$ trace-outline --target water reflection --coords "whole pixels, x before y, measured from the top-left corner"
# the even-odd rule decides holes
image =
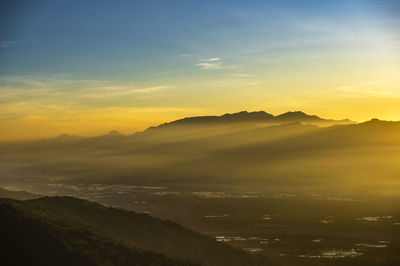
[[[322,250],[319,255],[315,255],[303,254],[298,256],[298,257],[303,258],[316,258],[314,259],[322,258],[333,259],[344,258],[348,258],[355,257],[363,255],[363,253],[354,249],[347,250],[343,250],[332,249],[328,250]]]

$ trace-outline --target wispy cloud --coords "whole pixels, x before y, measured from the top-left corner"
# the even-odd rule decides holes
[[[0,48],[7,48],[12,46],[15,45],[16,41],[0,41]]]
[[[245,78],[233,77],[232,78],[226,77],[228,78],[223,78],[218,80],[212,81],[206,84],[210,87],[221,88],[227,87],[225,88],[247,88],[254,87],[264,84],[258,80],[254,80]]]
[[[382,87],[377,85],[379,85],[383,83],[380,81],[373,81],[371,82],[364,83],[358,84],[352,84],[338,87],[335,89],[346,93],[350,93],[362,96],[363,95],[373,95],[380,96],[391,95],[393,91],[382,89]]]
[[[252,75],[245,73],[233,73],[235,74],[230,74],[229,76],[241,78],[245,78],[252,77]]]
[[[97,80],[70,80],[63,78],[53,78],[26,76],[17,77],[0,77],[0,105],[12,103],[23,102],[57,103],[64,104],[70,103],[74,105],[79,104],[85,104],[85,99],[89,99],[94,100],[99,99],[141,99],[144,97],[154,97],[158,92],[172,88],[170,85],[164,85],[144,87],[127,84],[112,84],[112,82]]]
[[[133,93],[148,93],[164,90],[171,88],[170,86],[153,86],[155,87],[150,87],[137,89],[133,89]]]
[[[203,61],[212,62],[220,61],[223,59],[216,57],[212,58],[211,58],[203,60]]]
[[[203,63],[199,63],[195,65],[201,68],[201,69],[212,70],[218,70],[223,68],[222,63],[218,62],[214,63],[204,62]]]
[[[112,87],[94,88],[87,90],[87,94],[81,94],[80,97],[87,98],[108,98],[122,96],[126,96],[138,94],[147,94],[156,92],[164,90],[171,88],[170,86],[159,86],[140,88],[136,88],[121,86],[117,86],[119,87]]]
[[[222,58],[216,57],[212,57],[214,58],[203,59],[199,59],[200,63],[195,64],[195,66],[205,70],[219,70],[224,68],[222,61]]]
[[[88,134],[93,135],[100,131],[108,131],[114,129],[125,129],[134,131],[132,124],[141,124],[142,129],[150,125],[173,119],[179,116],[180,112],[190,114],[196,113],[189,108],[183,107],[179,109],[164,105],[149,107],[155,98],[164,96],[163,91],[174,87],[165,85],[151,86],[139,86],[135,84],[120,83],[104,80],[89,80],[69,79],[65,76],[52,77],[34,76],[5,76],[0,78],[0,141],[4,139],[33,138],[47,136],[54,136],[65,132],[65,128],[83,128]],[[30,131],[37,135],[29,136]],[[26,129],[21,131],[20,127]],[[82,131],[77,133],[81,135]],[[74,134],[74,132],[66,132]]]

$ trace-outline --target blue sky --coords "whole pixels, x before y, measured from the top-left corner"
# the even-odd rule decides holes
[[[346,27],[353,23],[379,28],[395,35],[399,25],[396,16],[400,11],[399,4],[394,1],[306,1],[302,0],[290,1],[123,1],[56,1],[11,1],[2,10],[3,23],[1,37],[3,44],[1,55],[1,74],[19,75],[49,73],[64,73],[93,76],[100,75],[140,78],[149,75],[161,76],[166,69],[176,69],[185,72],[189,59],[176,57],[180,55],[191,55],[198,58],[222,57],[234,64],[242,61],[258,63],[256,57],[266,55],[283,57],[283,53],[307,53],[324,52],[327,48],[334,53],[343,43],[325,43],[323,39],[329,37],[330,29],[321,29],[317,27]]]
[[[2,1],[0,8],[0,107],[5,117],[24,117],[36,111],[39,117],[50,115],[49,106],[63,107],[71,112],[104,108],[158,108],[165,114],[166,109],[178,110],[157,120],[152,118],[149,124],[185,115],[219,113],[231,111],[262,109],[274,112],[294,109],[356,119],[365,119],[376,113],[384,118],[394,118],[399,110],[392,112],[378,108],[397,98],[400,55],[400,2],[388,0],[348,0],[328,1],[324,0],[230,1],[75,1]],[[365,113],[365,104],[375,106],[370,113]],[[16,111],[21,104],[27,107],[21,112]],[[86,97],[98,93],[96,99]],[[118,91],[109,94],[110,87]],[[69,101],[60,101],[60,95]]]

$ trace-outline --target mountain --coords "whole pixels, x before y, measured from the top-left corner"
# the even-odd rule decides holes
[[[164,123],[157,126],[152,126],[141,132],[137,132],[132,135],[133,137],[141,136],[158,131],[165,135],[167,129],[176,129],[183,130],[184,134],[190,133],[190,130],[199,130],[203,133],[211,129],[214,131],[230,129],[236,130],[241,127],[259,127],[294,123],[298,123],[321,126],[344,125],[357,123],[348,119],[337,120],[331,119],[325,119],[315,115],[309,115],[301,111],[291,111],[275,116],[264,111],[257,111],[251,112],[245,111],[241,111],[236,113],[229,113],[219,116],[202,116],[188,117],[169,122]],[[127,140],[129,136],[122,134],[116,130],[112,130],[106,134],[89,138],[65,134],[60,135],[53,139],[47,139],[34,142],[40,145],[45,144],[50,144],[68,145],[74,142],[87,143],[116,142]],[[107,147],[110,143],[104,143]]]
[[[7,190],[0,187],[0,198],[9,198],[19,200],[25,200],[34,199],[42,197],[41,195],[35,194],[29,192],[23,191],[17,191]]]
[[[275,117],[274,118],[275,121],[286,122],[292,122],[307,123],[319,125],[330,125],[349,124],[354,124],[354,122],[348,119],[338,120],[328,119],[324,119],[319,117],[315,115],[309,115],[303,112],[299,111],[295,111],[293,112],[287,112],[279,115]]]
[[[179,125],[199,123],[231,123],[254,122],[268,122],[272,120],[274,116],[263,111],[253,112],[241,111],[241,112],[230,114],[225,114],[221,116],[208,116],[190,117],[181,119],[167,123],[160,126],[171,125]]]
[[[113,130],[109,132],[105,135],[108,136],[123,136],[123,134],[122,134],[116,130]]]
[[[162,127],[162,128],[174,126],[174,127],[182,125],[203,125],[224,124],[247,123],[270,123],[274,124],[291,123],[297,122],[302,123],[308,123],[318,125],[322,125],[347,124],[351,124],[355,122],[347,119],[340,120],[324,119],[314,115],[309,115],[303,112],[299,111],[292,112],[288,112],[275,116],[264,111],[249,112],[245,111],[241,111],[241,112],[229,114],[225,114],[221,116],[205,116],[191,117],[185,118],[162,124],[157,127]],[[150,129],[158,128],[156,127],[151,127]]]
[[[103,265],[169,265],[173,266],[198,265],[197,263],[175,259],[168,258],[164,255],[143,250],[135,247],[129,243],[124,243],[118,240],[112,238],[98,231],[78,223],[72,224],[68,224],[59,217],[48,212],[44,209],[33,209],[26,206],[20,202],[8,199],[0,199],[0,216],[2,221],[0,245],[2,252],[1,264],[10,266],[17,265],[36,265],[40,266],[53,265],[67,266],[78,265],[98,266]]]
[[[56,139],[60,141],[74,141],[79,140],[84,138],[79,136],[66,134],[62,134],[58,136],[57,137]]]
[[[376,119],[362,123],[318,127],[315,123],[301,122],[288,122],[294,120],[306,120],[321,121],[319,117],[305,114],[301,112],[289,112],[272,118],[264,112],[247,113],[242,112],[222,116],[190,118],[175,121],[129,136],[116,134],[83,139],[75,142],[38,142],[3,145],[0,150],[1,186],[16,186],[25,187],[37,184],[52,184],[76,182],[89,183],[109,183],[144,185],[155,184],[172,188],[184,184],[197,190],[199,185],[216,184],[223,186],[237,185],[266,190],[297,191],[301,189],[309,191],[336,191],[353,190],[377,193],[395,192],[399,186],[398,179],[400,168],[397,159],[400,155],[400,122],[381,121]],[[215,121],[262,121],[275,120],[285,121],[277,123],[221,122]],[[52,192],[57,189],[45,188]]]
[[[6,199],[0,199],[0,216],[2,220],[0,247],[4,255],[2,261],[9,265],[178,265],[197,265],[199,261],[204,265],[266,265],[266,259],[249,254],[218,242],[211,238],[192,231],[172,222],[158,219],[145,214],[139,214],[119,209],[106,207],[102,205],[70,197],[46,197],[33,200],[21,201]]]

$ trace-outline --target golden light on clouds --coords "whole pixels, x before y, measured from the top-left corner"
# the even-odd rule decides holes
[[[1,59],[0,92],[0,140],[52,137],[64,133],[83,135],[98,135],[114,129],[128,134],[181,117],[203,115],[219,115],[230,112],[261,110],[274,114],[297,110],[329,118],[348,118],[359,122],[374,118],[400,120],[400,78],[399,23],[395,4],[378,2],[337,1],[318,3],[311,9],[299,4],[288,4],[278,2],[257,8],[251,5],[242,6],[238,9],[221,8],[220,18],[189,16],[177,25],[175,20],[162,19],[158,16],[129,16],[114,24],[106,23],[96,17],[93,24],[84,17],[83,24],[72,21],[65,23],[50,13],[42,17],[35,17],[27,12],[28,19],[21,21],[21,28],[9,26],[20,36],[19,40],[3,40],[0,44]],[[24,27],[33,29],[36,34],[31,35],[24,31]]]

